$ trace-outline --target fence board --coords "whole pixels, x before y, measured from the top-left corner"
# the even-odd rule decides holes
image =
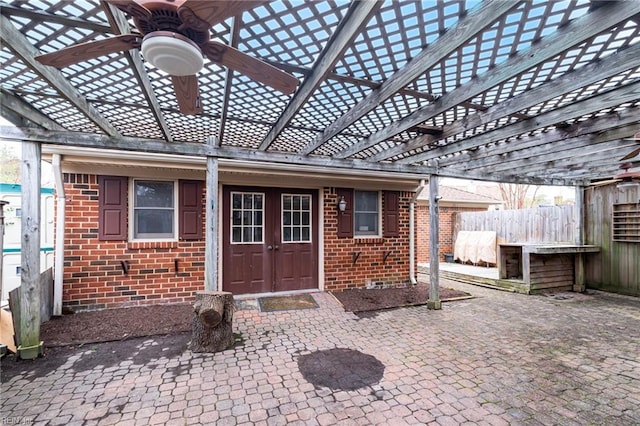
[[[504,210],[480,212],[462,212],[455,215],[454,232],[454,242],[458,232],[463,230],[472,231],[496,231],[499,242],[516,243],[573,243],[574,239],[575,220],[573,214],[573,206],[559,206],[517,210]]]

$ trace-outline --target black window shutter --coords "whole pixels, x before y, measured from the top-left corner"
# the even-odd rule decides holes
[[[335,208],[338,212],[338,217],[337,236],[340,238],[353,238],[354,235],[353,230],[353,224],[354,220],[353,213],[353,190],[351,189],[338,188],[336,192],[337,194],[337,202],[339,202],[343,196],[346,203],[346,208],[344,212],[340,212],[336,204]]]
[[[128,181],[126,177],[116,176],[98,176],[99,194],[99,240],[127,240],[127,205]]]
[[[399,192],[393,191],[384,191],[384,202],[383,225],[383,237],[399,237]]]
[[[179,180],[179,201],[178,205],[179,211],[179,238],[183,240],[198,240],[202,239],[202,181]]]

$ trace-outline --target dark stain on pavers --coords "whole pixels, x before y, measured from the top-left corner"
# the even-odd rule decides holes
[[[383,377],[385,367],[379,360],[372,356],[355,350],[344,348],[333,348],[335,349],[323,350],[300,356],[298,360],[298,366],[305,380],[317,387],[325,387],[335,390],[355,390],[377,384]]]
[[[178,333],[170,335],[147,337],[141,337],[124,340],[86,345],[56,347],[45,350],[45,356],[34,360],[19,360],[13,355],[2,360],[1,374],[3,383],[19,375],[26,380],[31,381],[39,377],[43,377],[53,371],[60,369],[68,362],[71,357],[78,356],[77,360],[64,369],[78,373],[99,367],[104,368],[115,366],[125,360],[130,360],[137,365],[152,365],[152,361],[162,358],[175,358],[184,352],[191,335],[190,333]]]

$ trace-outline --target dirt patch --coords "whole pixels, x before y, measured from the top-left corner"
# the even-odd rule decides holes
[[[429,290],[429,284],[420,283],[414,287],[402,288],[368,289],[354,289],[341,291],[332,293],[342,304],[346,311],[355,313],[373,311],[408,306],[413,306],[427,303]],[[471,297],[469,293],[447,288],[440,287],[440,301],[447,301]]]

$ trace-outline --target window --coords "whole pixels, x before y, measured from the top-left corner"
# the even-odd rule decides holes
[[[123,241],[129,238],[133,240],[157,240],[178,239],[188,241],[202,240],[203,236],[203,182],[195,180],[159,181],[144,179],[131,179],[121,176],[108,176],[98,175],[98,210],[99,219],[98,238],[103,241],[112,240]]]
[[[231,227],[231,243],[263,243],[264,211],[264,193],[231,192],[231,216],[232,220]]]
[[[175,238],[176,223],[175,204],[175,182],[167,181],[133,180],[133,239],[170,239]]]
[[[354,236],[379,236],[380,220],[379,205],[380,207],[379,194],[377,191],[362,191],[354,190]]]
[[[282,194],[282,243],[293,242],[311,242],[311,195],[292,195]]]

